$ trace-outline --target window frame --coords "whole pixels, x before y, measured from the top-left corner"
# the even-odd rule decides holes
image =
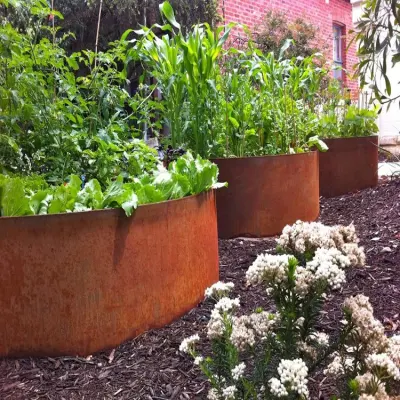
[[[344,48],[343,43],[343,39],[344,27],[341,23],[333,22],[332,28],[333,36],[333,64],[341,69],[334,69],[333,74],[334,78],[339,80],[343,80],[343,72],[342,68],[344,68],[345,58]]]

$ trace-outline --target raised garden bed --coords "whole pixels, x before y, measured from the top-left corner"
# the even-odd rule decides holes
[[[125,343],[112,351],[95,354],[89,359],[74,357],[8,360],[0,360],[0,399],[25,399],[48,398],[54,399],[111,398],[128,400],[157,399],[207,399],[208,386],[198,367],[194,366],[192,360],[178,351],[182,339],[200,331],[206,336],[208,317],[213,305],[207,301],[169,326],[148,332],[136,339]],[[393,180],[374,189],[367,189],[353,195],[345,195],[343,201],[339,198],[322,199],[320,220],[329,225],[354,221],[361,240],[367,254],[367,267],[352,270],[343,291],[334,293],[327,305],[325,314],[319,325],[332,336],[337,334],[342,316],[341,309],[344,298],[361,292],[369,297],[374,307],[376,317],[384,323],[387,333],[395,335],[400,333],[399,299],[400,293],[400,275],[397,267],[400,263],[400,254],[397,235],[400,230],[400,220],[393,215],[393,208],[397,205],[400,186],[400,180]],[[248,312],[260,305],[259,298],[265,298],[265,291],[262,287],[250,291],[245,284],[245,273],[258,254],[276,246],[275,239],[256,239],[220,241],[221,280],[235,282],[235,295],[240,295],[242,312]],[[317,374],[310,385],[311,398],[330,398],[335,390],[333,382],[322,378],[322,374]],[[265,310],[270,310],[269,303],[264,303]],[[392,251],[383,251],[388,246]],[[400,393],[399,386],[395,393]]]
[[[337,138],[323,140],[329,148],[328,152],[320,153],[320,195],[327,197],[333,197],[367,188],[376,186],[378,182],[378,136],[369,136],[367,137]]]
[[[12,356],[88,355],[103,349],[111,348],[152,328],[161,327],[187,312],[201,301],[206,287],[218,280],[218,249],[215,200],[213,190],[198,195],[139,207],[131,218],[127,218],[122,210],[106,210],[67,214],[23,217],[0,217],[0,327],[0,356]]]
[[[257,157],[217,159],[211,160],[218,165],[220,173],[219,180],[228,182],[228,187],[217,192],[218,232],[220,238],[232,238],[240,236],[262,237],[274,235],[280,233],[285,225],[293,223],[297,220],[312,221],[318,217],[319,211],[318,152],[310,152],[301,154]]]

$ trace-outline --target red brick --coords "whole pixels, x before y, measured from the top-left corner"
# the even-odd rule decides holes
[[[329,0],[327,5],[327,0],[297,0],[293,1],[281,0],[220,0],[220,13],[225,19],[225,23],[234,22],[245,24],[254,29],[258,25],[269,10],[281,11],[285,13],[290,21],[297,18],[301,18],[317,27],[320,35],[319,39],[328,45],[325,55],[328,61],[332,62],[333,54],[333,23],[343,25],[344,36],[343,43],[343,49],[345,49],[344,68],[351,74],[353,71],[353,67],[357,59],[355,42],[348,48],[351,38],[348,31],[353,28],[352,15],[352,6],[349,0]],[[346,87],[350,88],[354,97],[358,97],[358,82],[347,76],[344,83]],[[235,34],[240,35],[241,29],[236,29]]]

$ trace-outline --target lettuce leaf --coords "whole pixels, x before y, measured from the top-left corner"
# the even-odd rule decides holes
[[[31,209],[34,214],[39,215],[44,215],[48,213],[49,204],[53,198],[52,194],[48,193],[50,192],[45,190],[41,190],[36,193],[30,198],[29,203]]]
[[[137,207],[138,203],[138,199],[132,188],[129,184],[124,184],[121,176],[109,186],[104,195],[103,208],[123,208],[127,216],[131,216],[133,212]]]
[[[178,173],[170,172],[164,168],[160,168],[155,175],[152,184],[158,191],[162,193],[163,197],[167,200],[172,199],[178,199],[186,196],[191,193],[191,186],[188,177]]]
[[[171,164],[169,170],[174,175],[186,176],[190,185],[190,194],[197,194],[214,188],[214,189],[228,185],[225,183],[218,183],[218,166],[207,160],[203,159],[198,155],[195,159],[189,151],[186,154]]]
[[[76,199],[75,212],[79,207],[79,211],[83,211],[84,208],[89,209],[103,209],[103,200],[104,202],[103,193],[100,184],[96,179],[93,179],[86,183],[86,184],[82,190],[78,194]]]
[[[8,179],[2,180],[1,187],[1,216],[18,216],[31,215],[35,213],[30,209],[29,199],[25,193],[23,180],[20,178],[12,178]]]
[[[71,175],[70,178],[69,183],[67,183],[62,186],[57,187],[53,194],[53,198],[48,209],[48,213],[51,214],[64,213],[69,211],[73,211],[76,201],[77,195],[81,187],[82,182],[80,178],[75,175]]]

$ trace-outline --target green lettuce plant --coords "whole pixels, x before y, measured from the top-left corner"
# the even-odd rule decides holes
[[[160,163],[149,171],[143,171],[128,183],[121,175],[103,189],[101,185],[97,179],[92,179],[85,183],[76,175],[69,176],[67,182],[58,186],[49,186],[43,178],[35,176],[25,177],[0,175],[0,216],[20,216],[53,214],[94,210],[110,208],[122,208],[129,217],[139,205],[181,198],[224,186],[225,184],[218,183],[218,169],[216,165],[199,157],[195,157],[189,152],[177,160],[171,163],[167,170]]]

